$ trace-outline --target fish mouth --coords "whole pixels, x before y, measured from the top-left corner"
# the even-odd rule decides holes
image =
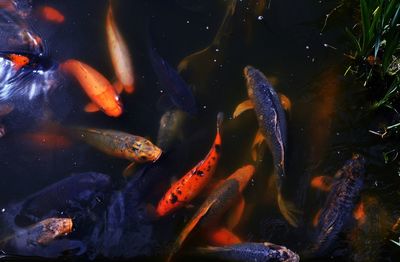
[[[158,149],[157,152],[157,154],[155,154],[155,157],[153,161],[152,160],[153,164],[155,162],[161,157],[162,153],[163,153],[161,149]]]
[[[253,72],[255,68],[253,66],[249,65],[248,65],[244,67],[243,72],[243,73],[246,78],[250,77],[251,73]]]

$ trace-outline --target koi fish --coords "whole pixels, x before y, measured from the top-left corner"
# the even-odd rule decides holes
[[[163,114],[161,118],[157,138],[157,144],[161,149],[166,150],[170,149],[174,142],[182,138],[183,136],[182,131],[182,127],[187,117],[186,113],[182,111],[178,110],[170,110],[172,111],[167,111]]]
[[[253,175],[255,170],[254,166],[248,165],[237,170],[226,179],[225,179],[223,183],[210,194],[197,211],[192,218],[186,225],[174,243],[170,253],[168,257],[168,261],[172,259],[173,255],[178,251],[183,243],[195,227],[205,230],[207,228],[215,226],[218,221],[232,206],[236,202],[249,181]]]
[[[118,80],[122,85],[126,93],[130,94],[134,92],[134,71],[131,60],[131,56],[128,48],[119,30],[115,23],[114,16],[112,10],[111,3],[107,12],[106,25],[106,29],[108,46],[112,62],[116,76]]]
[[[55,23],[63,23],[65,20],[65,18],[63,14],[58,10],[52,7],[48,6],[43,6],[45,7],[40,8],[40,13],[43,19]]]
[[[162,150],[143,137],[138,136],[118,131],[102,129],[73,127],[71,131],[74,136],[84,141],[95,148],[109,155],[120,158],[126,159],[132,162],[124,172],[126,176],[136,163],[156,162],[162,154]]]
[[[245,66],[244,71],[249,99],[240,104],[236,109],[233,116],[236,117],[246,110],[254,108],[257,118],[259,126],[259,130],[253,143],[253,149],[260,145],[266,140],[268,146],[272,153],[275,173],[277,179],[278,197],[277,195],[278,206],[285,219],[293,226],[297,226],[297,220],[295,215],[296,211],[293,204],[284,199],[282,195],[282,183],[286,177],[285,166],[285,153],[287,146],[286,116],[278,95],[263,73],[251,66]]]
[[[67,73],[75,77],[91,100],[93,102],[86,106],[85,111],[90,112],[95,112],[101,109],[106,115],[113,117],[117,117],[121,115],[123,111],[121,102],[119,101],[119,97],[113,86],[111,84],[107,79],[92,67],[84,63],[74,59],[70,59],[61,64],[61,69]]]
[[[27,228],[21,229],[11,236],[7,237],[1,241],[1,246],[4,246],[6,243],[14,241],[18,242],[19,241],[39,245],[46,245],[58,237],[71,233],[73,225],[72,219],[68,218],[47,218]]]
[[[219,113],[217,117],[217,132],[212,146],[206,157],[182,177],[181,179],[174,183],[159,202],[156,211],[156,215],[160,217],[167,215],[187,204],[195,198],[209,182],[215,171],[220,157],[221,149],[221,138],[220,129],[223,119],[223,114]]]
[[[149,55],[152,66],[157,77],[160,83],[161,87],[165,88],[166,93],[169,99],[174,107],[181,110],[193,115],[197,113],[197,107],[195,99],[191,89],[187,84],[181,77],[178,72],[165,61],[156,51],[149,43]]]
[[[241,243],[237,244],[218,247],[211,246],[207,247],[202,247],[196,248],[196,253],[208,257],[220,260],[229,261],[241,261],[245,262],[248,261],[262,261],[266,262],[271,261],[277,261],[296,262],[300,261],[300,256],[286,247],[267,242],[261,243],[256,243],[248,242],[246,243]]]
[[[351,216],[363,185],[365,170],[365,159],[360,155],[356,154],[349,160],[345,164],[335,175],[335,180],[331,186],[331,190],[323,207],[320,213],[317,225],[318,234],[314,245],[311,251],[317,256],[323,255],[330,247],[336,238],[338,234],[342,231],[345,226],[347,221]]]

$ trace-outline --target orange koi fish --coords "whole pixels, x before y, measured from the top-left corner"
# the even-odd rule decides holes
[[[49,6],[45,6],[40,9],[40,13],[43,19],[55,23],[62,23],[65,21],[65,17],[64,16],[61,12],[54,8]]]
[[[79,82],[86,93],[92,101],[92,103],[88,104],[85,109],[86,112],[95,112],[100,109],[107,115],[113,117],[117,117],[121,115],[123,111],[122,106],[119,100],[119,97],[113,86],[106,78],[93,68],[86,64],[77,60],[71,59],[61,64],[61,69],[67,73],[73,75]]]
[[[188,222],[175,242],[168,257],[167,261],[170,261],[174,255],[180,248],[183,243],[196,226],[204,230],[214,226],[220,219],[234,204],[238,199],[256,170],[253,165],[247,165],[237,170],[226,179],[223,182],[218,188],[213,191],[200,207],[189,222]],[[226,230],[224,234],[226,235]]]
[[[133,68],[130,55],[129,50],[120,32],[116,26],[112,10],[111,5],[110,6],[107,13],[106,25],[106,29],[108,46],[113,66],[118,80],[122,85],[126,93],[130,94],[134,92],[134,77]]]
[[[158,204],[156,211],[157,216],[165,216],[187,204],[196,197],[209,182],[215,171],[220,157],[221,145],[221,139],[220,128],[223,118],[223,114],[219,113],[217,117],[217,133],[213,144],[207,156],[179,180],[173,184]]]

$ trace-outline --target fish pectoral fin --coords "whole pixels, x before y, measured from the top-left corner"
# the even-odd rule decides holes
[[[263,151],[261,147],[264,143],[266,139],[265,137],[260,130],[259,128],[254,138],[252,145],[252,150],[251,152],[252,158],[255,162],[256,161],[262,158],[262,151]]]
[[[354,210],[353,215],[354,218],[361,224],[363,224],[365,221],[366,216],[364,207],[364,203],[362,202],[360,202],[356,207]]]
[[[240,196],[237,204],[232,211],[228,214],[227,223],[227,229],[232,230],[238,225],[241,219],[244,212],[245,205],[245,201],[243,197],[244,196]]]
[[[129,164],[123,171],[123,175],[124,177],[128,177],[134,174],[136,170],[136,162],[133,162]]]
[[[329,192],[331,189],[333,182],[333,178],[329,176],[315,176],[311,181],[311,187],[318,189],[325,192]]]
[[[233,114],[233,118],[235,118],[237,117],[245,111],[249,110],[254,108],[254,106],[251,100],[249,99],[240,103],[236,108]]]
[[[88,103],[85,107],[84,110],[85,112],[90,113],[98,112],[100,109],[96,104],[92,103]]]
[[[313,223],[312,223],[314,227],[317,227],[319,220],[321,215],[322,209],[319,209],[317,213],[316,214],[313,219]]]
[[[290,112],[291,110],[291,101],[286,95],[279,93],[278,95],[282,106],[285,111]]]

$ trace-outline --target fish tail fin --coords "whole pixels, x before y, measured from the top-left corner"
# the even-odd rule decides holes
[[[281,192],[278,192],[277,200],[279,209],[284,218],[286,219],[288,223],[294,227],[297,227],[298,225],[298,220],[297,215],[301,213],[300,212],[294,205],[294,204],[290,202],[283,198]]]
[[[182,73],[182,72],[187,70],[189,66],[189,64],[193,63],[192,61],[196,59],[194,58],[201,57],[202,57],[206,55],[210,48],[210,46],[207,46],[207,47],[196,52],[187,56],[180,61],[177,67],[177,69],[178,73]]]
[[[219,112],[217,115],[217,132],[220,133],[221,131],[223,121],[224,117],[224,113],[223,112]]]

